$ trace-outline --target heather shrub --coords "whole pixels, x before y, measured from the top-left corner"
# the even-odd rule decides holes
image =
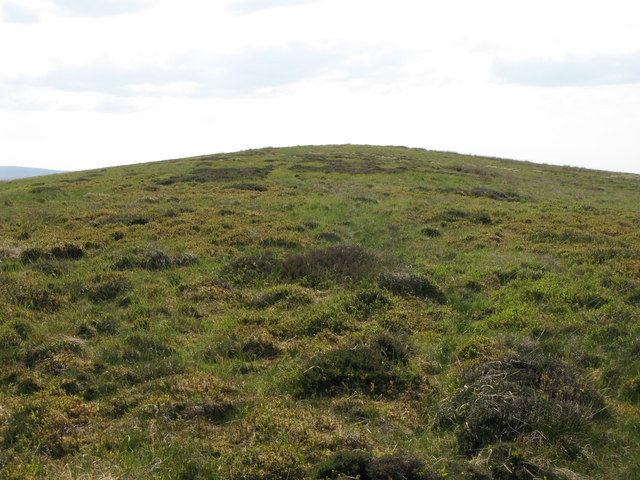
[[[422,234],[430,238],[433,238],[441,236],[441,234],[437,229],[429,227],[426,227],[421,230]]]
[[[446,303],[446,298],[442,291],[425,276],[415,272],[399,271],[397,272],[386,272],[380,276],[379,281],[380,286],[397,295],[404,296],[411,296],[419,298],[423,300],[431,300],[440,303]]]
[[[122,257],[113,264],[114,270],[128,270],[138,268],[155,271],[164,270],[175,267],[183,267],[193,265],[198,262],[198,258],[195,254],[187,253],[183,253],[170,255],[158,250],[145,250],[145,251],[129,254]]]
[[[462,453],[470,454],[493,442],[510,441],[525,438],[541,438],[549,440],[580,430],[597,418],[604,416],[604,401],[601,395],[571,367],[561,361],[533,350],[520,352],[495,360],[489,360],[468,368],[455,380],[453,393],[442,401],[436,420],[439,425],[445,427],[455,427],[459,449]]]
[[[80,247],[74,244],[67,243],[62,246],[56,246],[51,249],[51,256],[56,259],[61,260],[78,260],[84,257],[84,250]]]
[[[343,451],[337,452],[320,464],[316,468],[311,477],[319,480],[343,478],[358,478],[362,480],[369,480],[368,469],[372,459],[371,453],[364,451],[354,450],[356,451]]]
[[[39,260],[49,258],[49,253],[42,249],[37,247],[32,247],[24,250],[20,253],[19,258],[22,263],[27,264],[33,263]]]
[[[375,458],[372,459],[368,469],[369,478],[372,480],[440,480],[441,476],[434,472],[427,470],[425,463],[417,458],[410,455],[398,453]]]
[[[384,332],[374,337],[369,347],[380,352],[381,355],[389,361],[394,363],[407,364],[410,355],[412,351],[411,347],[406,336],[403,336]]]
[[[375,458],[370,452],[359,450],[338,451],[317,466],[313,473],[312,478],[321,480],[334,479],[387,480],[438,480],[442,478],[439,474],[427,470],[424,462],[410,455],[402,454],[393,454]]]
[[[111,301],[130,291],[133,287],[132,282],[126,277],[118,275],[107,276],[99,277],[99,283],[98,284],[88,288],[87,293],[90,300],[97,303]]]
[[[234,390],[214,375],[202,373],[173,375],[159,380],[153,381],[146,385],[142,394],[144,399],[135,412],[140,416],[149,418],[178,419],[201,419],[217,423],[225,421],[236,409],[232,396]]]
[[[264,185],[255,183],[239,183],[228,185],[222,188],[229,189],[243,190],[250,191],[263,192],[268,191],[268,187]]]
[[[60,310],[63,304],[63,300],[58,293],[48,288],[26,285],[18,285],[13,291],[14,300],[18,304],[30,309],[47,313],[52,313]]]
[[[2,447],[17,449],[35,449],[40,453],[56,458],[61,458],[77,450],[81,443],[81,431],[90,425],[95,413],[91,406],[84,403],[76,397],[46,395],[43,391],[35,394],[11,413],[2,435]]]
[[[353,319],[346,314],[343,309],[336,305],[327,305],[317,304],[305,312],[297,318],[291,317],[281,325],[289,331],[304,335],[315,335],[321,332],[326,331],[338,334],[353,330],[355,327]]]
[[[417,384],[418,380],[416,376],[404,366],[400,367],[384,355],[382,349],[374,347],[362,346],[357,346],[353,348],[339,348],[320,354],[308,361],[303,370],[294,382],[294,389],[299,396],[306,396],[325,395],[330,396],[346,394],[357,392],[370,395],[386,395],[391,396],[410,389]]]
[[[345,311],[350,314],[359,317],[367,317],[377,312],[384,311],[391,307],[393,305],[393,301],[385,291],[377,288],[371,288],[362,290],[353,295],[348,297],[343,303]]]
[[[312,303],[312,299],[305,289],[301,287],[293,285],[280,285],[271,288],[259,294],[250,301],[250,305],[257,308],[266,308],[277,304],[289,306],[302,305]]]
[[[231,334],[224,336],[218,340],[216,344],[211,346],[208,350],[213,357],[219,356],[229,358],[239,358],[247,360],[270,359],[278,357],[281,353],[281,349],[273,340],[266,336],[259,336],[255,335],[248,338],[242,338],[235,334]]]
[[[622,384],[621,389],[622,396],[627,400],[636,403],[640,403],[640,374],[628,380]]]
[[[438,220],[444,222],[457,222],[462,220],[466,220],[473,223],[489,225],[493,223],[491,216],[485,212],[472,212],[456,209],[449,209],[434,215],[434,220]]]
[[[378,263],[378,259],[363,247],[358,245],[344,244],[339,244],[320,249],[310,251],[303,254],[292,255],[283,261],[281,265],[282,274],[284,278],[294,280],[298,279],[309,285],[316,285],[328,280],[333,280],[345,282],[362,280],[373,273]]]
[[[270,255],[250,255],[236,258],[222,268],[221,275],[237,285],[241,285],[250,284],[267,278],[278,273],[280,269],[279,262],[276,258]]]
[[[32,368],[39,364],[52,362],[59,356],[77,356],[82,354],[84,348],[83,343],[75,339],[63,339],[63,340],[47,343],[34,345],[25,353],[25,363],[28,367]]]

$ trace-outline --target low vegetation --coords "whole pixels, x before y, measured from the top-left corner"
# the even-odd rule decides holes
[[[438,480],[593,480],[603,478],[640,479],[640,177],[396,147],[327,146],[253,150],[0,183],[0,479],[280,480],[285,479]]]

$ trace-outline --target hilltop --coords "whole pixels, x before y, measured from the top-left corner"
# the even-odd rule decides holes
[[[0,469],[3,478],[238,479],[354,478],[369,479],[640,479],[640,176],[405,148],[344,145],[260,149],[10,181],[0,184]]]
[[[63,173],[62,171],[46,169],[24,167],[6,166],[0,166],[0,181],[6,180],[10,180],[55,174],[59,173]]]

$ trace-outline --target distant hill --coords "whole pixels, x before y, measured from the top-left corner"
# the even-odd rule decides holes
[[[22,167],[10,166],[0,166],[0,180],[9,180],[32,177],[48,175],[60,173],[65,173],[62,171],[37,168]]]

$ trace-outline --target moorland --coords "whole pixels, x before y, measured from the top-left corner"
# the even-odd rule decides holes
[[[6,479],[244,479],[359,478],[363,480],[414,479],[640,479],[640,176],[406,148],[344,145],[260,149],[0,182],[0,477]]]

